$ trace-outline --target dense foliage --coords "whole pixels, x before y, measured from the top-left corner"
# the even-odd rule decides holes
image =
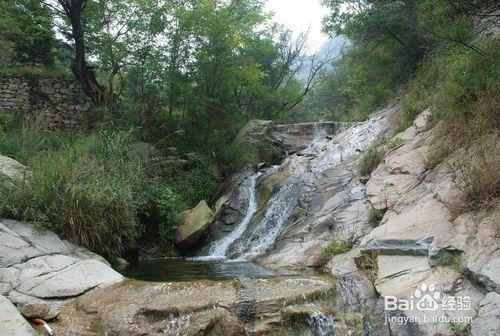
[[[329,77],[307,101],[309,109],[316,114],[346,120],[356,120],[365,119],[373,110],[399,94],[401,85],[407,83],[419,69],[423,61],[431,55],[443,52],[449,48],[457,48],[493,60],[493,56],[478,43],[478,38],[482,37],[497,24],[497,2],[489,0],[477,0],[443,1],[425,0],[384,1],[360,0],[347,1],[341,0],[325,0],[322,2],[331,9],[331,13],[324,21],[324,29],[331,34],[343,34],[351,40],[351,47],[345,51],[343,56],[333,64],[334,69]],[[329,93],[333,95],[332,99],[324,99]]]

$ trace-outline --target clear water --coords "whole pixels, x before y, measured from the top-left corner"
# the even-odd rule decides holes
[[[248,209],[244,218],[231,233],[210,245],[209,254],[200,258],[206,260],[215,259],[252,260],[272,248],[283,228],[289,223],[293,213],[299,205],[300,198],[304,198],[325,171],[341,164],[346,160],[359,155],[371,146],[384,128],[386,122],[383,117],[375,117],[365,122],[353,124],[343,129],[338,133],[327,138],[327,132],[315,126],[315,133],[309,147],[289,157],[279,166],[275,166],[269,169],[262,174],[258,173],[251,175],[242,184],[242,193],[248,200]],[[290,174],[281,184],[278,190],[274,193],[266,204],[256,204],[255,196],[256,182],[260,175],[268,176],[279,173],[284,170],[288,170]],[[255,216],[259,205],[260,216]]]
[[[235,229],[229,234],[211,244],[209,248],[209,253],[206,259],[225,259],[229,248],[238,238],[240,238],[247,228],[250,221],[257,210],[256,191],[256,182],[261,173],[254,173],[248,177],[241,187],[245,198],[248,199],[248,204],[246,214],[245,216]]]
[[[199,280],[225,280],[241,278],[264,278],[277,276],[274,273],[262,267],[252,263],[244,261],[234,261],[226,262],[218,260],[196,260],[177,258],[164,258],[166,259],[144,260],[131,265],[119,271],[126,277],[145,281],[170,282],[192,281]]]

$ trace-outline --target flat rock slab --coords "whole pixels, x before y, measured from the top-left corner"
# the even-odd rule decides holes
[[[244,279],[229,281],[203,281],[183,283],[150,283],[128,280],[104,289],[99,289],[80,297],[70,306],[63,310],[57,321],[53,326],[58,335],[69,335],[80,330],[98,334],[104,333],[125,335],[152,335],[168,330],[171,334],[196,335],[202,330],[209,328],[224,330],[223,335],[241,335],[254,328],[257,320],[260,328],[267,323],[276,323],[276,319],[281,316],[280,310],[289,305],[315,301],[320,297],[331,295],[334,289],[333,282],[327,278],[291,278],[287,279]]]

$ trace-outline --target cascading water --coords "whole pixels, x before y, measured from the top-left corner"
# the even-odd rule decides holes
[[[294,213],[298,208],[301,200],[305,199],[322,173],[331,168],[343,163],[347,159],[357,156],[370,147],[384,129],[385,122],[384,117],[375,117],[365,122],[353,124],[343,129],[335,135],[328,136],[324,129],[316,127],[310,145],[305,149],[285,159],[281,165],[272,167],[263,173],[262,180],[274,174],[286,176],[275,189],[266,204],[259,204],[261,210],[257,216],[257,204],[255,195],[257,180],[261,174],[257,173],[250,176],[243,185],[248,202],[248,209],[244,218],[232,232],[223,238],[211,244],[209,250],[209,255],[202,258],[225,259],[229,257],[233,259],[240,258],[251,260],[269,250],[273,245],[284,227],[290,223]]]
[[[244,197],[248,199],[248,204],[245,216],[238,226],[229,234],[222,238],[212,243],[208,250],[209,252],[208,258],[217,259],[225,259],[229,247],[239,238],[240,238],[247,228],[253,216],[257,209],[257,203],[255,194],[256,192],[256,182],[261,173],[255,173],[250,175],[242,186]]]
[[[325,314],[321,312],[312,312],[309,316],[308,323],[315,336],[334,336],[334,331],[336,320],[333,316]]]

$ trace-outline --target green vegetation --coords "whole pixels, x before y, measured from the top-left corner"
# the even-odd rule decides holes
[[[374,146],[368,150],[363,156],[358,166],[359,170],[359,174],[364,175],[369,175],[382,161],[384,157],[385,153],[379,146]]]
[[[382,209],[371,208],[368,215],[368,221],[373,228],[378,227],[383,218],[386,211],[385,209],[380,210]]]
[[[342,56],[334,62],[332,71],[318,88],[313,91],[312,96],[333,96],[334,99],[307,100],[308,108],[318,115],[329,115],[335,119],[345,121],[366,119],[373,110],[386,104],[388,100],[405,96],[405,90],[401,91],[400,87],[408,84],[410,88],[419,87],[423,89],[441,88],[439,78],[425,77],[424,70],[430,59],[451,53],[467,54],[477,60],[483,59],[481,67],[487,64],[494,68],[498,50],[484,46],[483,37],[496,23],[488,17],[496,10],[496,2],[491,0],[464,0],[451,2],[444,0],[365,1],[357,0],[322,0],[331,10],[330,15],[325,19],[324,30],[332,35],[345,35],[351,43],[351,47],[344,50]],[[449,77],[462,77],[465,81],[461,83],[465,91],[468,84],[481,82],[479,89],[488,82],[474,72],[451,71],[450,67],[440,67],[439,71]],[[429,107],[424,103],[429,95],[422,92],[419,96],[414,96],[405,103],[405,120],[407,125],[418,110]],[[498,71],[491,71],[490,78],[498,76]]]
[[[347,239],[349,240],[341,241],[333,240],[325,247],[323,249],[320,254],[319,254],[315,263],[318,268],[322,268],[330,261],[333,256],[349,252],[353,247],[353,243],[352,239]]]
[[[461,323],[449,323],[448,326],[449,331],[450,331],[452,336],[470,336],[471,334],[471,329],[470,324],[465,325]]]
[[[4,216],[23,219],[32,223],[41,228],[51,229],[68,239],[107,256],[116,255],[125,249],[133,246],[136,238],[145,233],[161,242],[167,243],[171,240],[172,230],[178,222],[177,214],[188,208],[183,198],[172,190],[181,189],[180,181],[173,179],[171,190],[162,174],[162,167],[156,164],[161,159],[153,157],[143,157],[134,152],[132,144],[134,139],[132,132],[106,131],[70,138],[62,134],[48,133],[28,134],[24,129],[17,137],[21,141],[13,143],[23,148],[31,147],[34,151],[27,162],[32,173],[22,180],[14,180],[1,188],[4,196],[0,200],[0,213]],[[212,179],[206,177],[198,186],[201,191],[206,183],[214,184]],[[189,200],[194,202],[207,195],[190,195]],[[30,145],[26,146],[23,141],[30,140]],[[21,151],[19,159],[25,154]]]
[[[325,252],[330,256],[338,255],[341,254],[345,253],[349,251],[353,248],[353,242],[351,239],[347,239],[349,240],[341,241],[333,240],[329,245],[325,247]]]
[[[459,253],[451,251],[446,251],[441,254],[441,255],[437,263],[437,266],[448,266],[452,267],[455,271],[459,273],[463,272],[464,268],[463,261],[461,253]]]
[[[39,65],[35,66],[23,65],[14,65],[10,66],[0,67],[0,76],[17,76],[34,75],[44,77],[55,77],[59,78],[64,77],[69,78],[73,78],[72,74],[68,69],[58,66],[45,66]]]

